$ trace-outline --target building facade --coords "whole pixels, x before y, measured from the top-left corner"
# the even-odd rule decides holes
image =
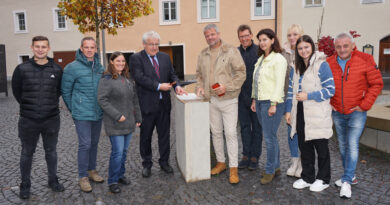
[[[305,33],[311,36],[316,42],[321,20],[321,16],[323,16],[321,31],[320,36],[330,36],[334,37],[339,33],[353,30],[362,36],[355,39],[357,49],[362,51],[365,45],[365,52],[373,54],[374,58],[382,72],[390,73],[390,1],[386,0],[345,0],[341,1],[337,0],[296,0],[294,1],[283,1],[282,9],[283,17],[282,25],[283,41],[284,43],[287,39],[286,35],[288,27],[292,24],[299,24],[303,26]]]
[[[14,0],[2,0],[0,10],[1,27],[0,32],[0,43],[5,45],[7,77],[9,80],[16,66],[32,57],[31,44],[32,37],[39,35],[43,35],[49,38],[51,50],[49,54],[50,57],[55,57],[56,62],[63,66],[68,62],[74,60],[75,52],[80,46],[80,41],[83,37],[74,24],[59,13],[57,6],[58,1],[48,0],[36,0],[32,1]]]
[[[106,34],[106,48],[108,54],[118,50],[124,53],[128,56],[143,49],[142,40],[143,33],[148,31],[153,30],[159,33],[161,37],[160,46],[160,50],[169,54],[180,79],[193,79],[196,71],[196,67],[197,57],[201,50],[207,46],[203,33],[203,28],[209,23],[216,23],[220,29],[222,40],[233,45],[239,45],[237,33],[237,29],[240,24],[246,24],[250,25],[255,36],[260,29],[267,28],[275,29],[275,24],[280,25],[281,13],[281,1],[269,0],[247,0],[243,1],[231,0],[156,0],[151,4],[154,9],[154,14],[136,19],[134,26],[118,29],[118,35],[113,36]],[[254,37],[255,43],[257,42]],[[94,34],[89,35],[94,36]]]

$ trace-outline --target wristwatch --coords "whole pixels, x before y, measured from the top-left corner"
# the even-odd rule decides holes
[[[277,104],[277,102],[271,102],[271,104],[270,102],[271,106],[276,106]]]

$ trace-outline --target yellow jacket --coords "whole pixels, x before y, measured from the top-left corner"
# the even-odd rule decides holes
[[[263,61],[264,55],[260,57],[255,65],[255,68],[253,76],[252,93],[252,98],[255,98],[256,91],[258,98],[255,100],[269,100],[272,102],[283,103],[285,79],[287,67],[287,62],[285,58],[279,53],[271,52]],[[256,73],[258,69],[260,69],[258,79],[256,79]],[[255,90],[255,82],[259,83],[257,84],[257,90]],[[259,65],[262,60],[263,60],[261,67],[261,69]]]

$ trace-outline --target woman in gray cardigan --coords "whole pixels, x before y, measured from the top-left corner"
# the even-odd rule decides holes
[[[109,188],[112,193],[118,193],[121,191],[118,183],[126,185],[130,184],[130,181],[124,176],[125,170],[125,165],[127,152],[131,137],[137,125],[138,128],[141,124],[141,114],[138,99],[134,82],[129,79],[129,69],[123,54],[119,52],[115,52],[110,56],[109,65],[105,73],[99,83],[98,92],[98,102],[104,112],[103,121],[106,133],[109,136],[112,147],[109,164],[109,171],[108,182]]]

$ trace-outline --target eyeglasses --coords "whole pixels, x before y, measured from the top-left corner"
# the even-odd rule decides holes
[[[150,47],[158,47],[160,45],[158,44],[147,43],[146,45]]]
[[[248,35],[239,36],[239,39],[242,39],[250,37],[250,34]]]

